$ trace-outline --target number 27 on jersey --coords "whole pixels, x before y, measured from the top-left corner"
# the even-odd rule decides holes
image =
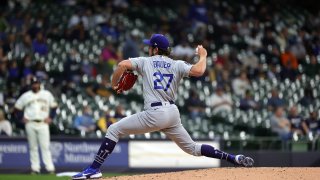
[[[165,91],[167,91],[168,90],[173,79],[173,74],[162,74],[162,73],[158,71],[153,74],[154,78],[155,76],[156,78],[154,81],[154,89],[158,90],[163,89]],[[161,82],[164,81],[166,84],[165,85]]]

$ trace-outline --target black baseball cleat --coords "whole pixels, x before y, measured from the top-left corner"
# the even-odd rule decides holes
[[[247,157],[243,155],[236,155],[234,164],[239,166],[248,167],[253,167],[254,161],[251,157]]]

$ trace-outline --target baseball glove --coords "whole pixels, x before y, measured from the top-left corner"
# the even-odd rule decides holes
[[[136,75],[131,71],[128,71],[128,70],[124,72],[120,78],[120,79],[117,85],[117,88],[115,89],[117,93],[123,93],[121,92],[126,91],[132,88],[134,85],[136,81],[138,76]]]

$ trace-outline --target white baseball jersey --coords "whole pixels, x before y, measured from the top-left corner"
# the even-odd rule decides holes
[[[145,108],[152,103],[156,102],[175,101],[176,97],[177,90],[181,79],[188,76],[192,65],[180,60],[174,60],[166,56],[157,55],[150,57],[144,57],[132,58],[128,59],[131,61],[133,67],[137,72],[143,76],[143,91]]]
[[[50,108],[53,108],[57,106],[57,104],[53,96],[49,91],[45,90],[40,90],[39,92],[35,93],[34,92],[30,90],[21,95],[21,96],[17,101],[14,107],[20,110],[24,110],[24,117],[30,121],[35,120],[43,120],[48,117],[50,112]]]

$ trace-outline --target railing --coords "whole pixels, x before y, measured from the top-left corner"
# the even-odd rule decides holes
[[[320,150],[320,139],[318,138],[311,140],[304,138],[302,138],[298,140],[290,140],[286,141],[282,140],[277,137],[254,137],[247,139],[233,138],[226,140],[221,140],[221,148],[226,151],[246,151],[250,150],[255,151],[266,151],[270,150],[289,151],[299,152],[314,151]]]

